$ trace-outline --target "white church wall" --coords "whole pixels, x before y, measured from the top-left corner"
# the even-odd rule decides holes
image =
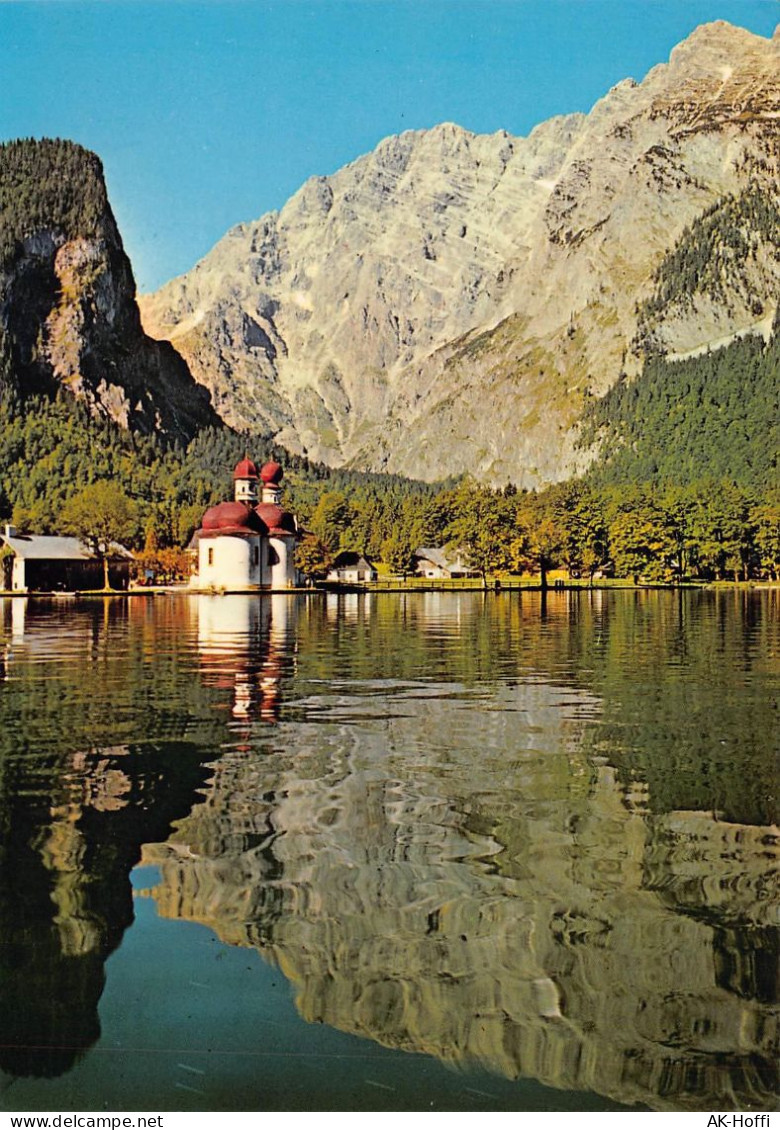
[[[292,539],[273,537],[269,539],[270,559],[273,563],[270,570],[270,584],[272,589],[280,589],[294,587],[295,580],[294,573],[293,546]]]
[[[239,590],[261,585],[261,537],[247,537],[224,535],[213,538],[202,538],[199,545],[199,560],[198,579],[200,587],[230,590]]]

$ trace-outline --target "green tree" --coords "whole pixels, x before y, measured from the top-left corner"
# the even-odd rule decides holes
[[[19,532],[26,534],[35,533],[48,528],[48,507],[43,499],[28,506],[18,503],[13,507],[11,518],[11,524],[16,527]]]
[[[691,523],[691,550],[700,572],[723,579],[732,576],[735,581],[742,577],[747,581],[755,556],[751,503],[748,494],[732,484],[714,484],[699,492]]]
[[[608,529],[603,502],[592,488],[578,480],[551,488],[545,497],[545,509],[555,525],[547,530],[548,543],[545,554],[551,559],[557,555],[570,572],[586,572],[592,585],[594,573],[609,561],[609,544]]]
[[[351,504],[352,511],[348,535],[349,545],[342,548],[349,548],[373,558],[379,557],[382,553],[382,547],[388,536],[392,533],[393,523],[392,518],[396,508],[390,500],[383,502],[373,493],[367,497],[354,499]]]
[[[618,512],[611,523],[609,533],[615,570],[619,576],[632,576],[636,582],[641,577],[653,581],[670,581],[674,574],[677,543],[669,515],[649,496]]]
[[[154,554],[160,549],[160,540],[154,518],[148,518],[144,527],[144,554]]]
[[[462,554],[470,567],[479,570],[484,586],[487,587],[487,576],[508,569],[510,565],[510,544],[513,532],[514,504],[499,492],[494,492],[467,478],[455,491],[452,502],[454,515],[445,531],[449,546]]]
[[[329,570],[333,559],[328,547],[324,542],[313,534],[309,532],[297,543],[295,551],[295,565],[310,581],[325,579]]]
[[[4,544],[0,549],[0,589],[6,590],[10,590],[12,586],[12,571],[14,556],[14,552],[10,546]]]
[[[761,570],[776,581],[780,575],[780,505],[776,502],[765,502],[754,507],[751,516],[752,523],[755,529],[754,541],[759,560]]]
[[[180,506],[177,515],[176,544],[187,547],[195,530],[199,527],[204,511],[204,505],[197,503]]]
[[[540,583],[543,590],[548,587],[548,572],[563,560],[566,530],[556,515],[553,495],[545,495],[527,494],[522,496],[517,506],[515,531],[511,546],[512,567],[518,571],[539,571]]]
[[[62,528],[79,538],[103,564],[105,590],[110,588],[108,567],[112,542],[132,541],[137,533],[138,506],[122,489],[117,483],[103,480],[91,485],[69,499],[63,508],[61,519]]]
[[[409,535],[402,529],[395,529],[387,539],[382,543],[381,558],[392,573],[405,575],[414,570],[414,551],[416,547],[412,545]]]
[[[346,540],[347,532],[350,528],[353,514],[352,508],[344,495],[337,491],[326,491],[321,496],[312,514],[309,524],[311,531],[328,549],[333,556],[342,548],[348,548],[341,544]]]

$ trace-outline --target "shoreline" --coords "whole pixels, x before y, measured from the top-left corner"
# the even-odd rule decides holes
[[[344,583],[332,582],[313,586],[278,589],[254,588],[216,590],[177,585],[138,587],[125,590],[26,591],[0,590],[0,599],[78,600],[100,598],[126,598],[172,596],[221,596],[238,595],[253,596],[304,595],[308,596],[360,594],[391,595],[439,592],[444,593],[470,593],[488,595],[533,593],[558,594],[567,592],[584,593],[615,591],[645,592],[650,591],[761,591],[780,590],[780,581],[687,581],[680,584],[645,583],[618,580],[611,583],[548,585],[545,589],[539,584],[501,581],[500,587],[471,583],[426,581],[411,583]]]

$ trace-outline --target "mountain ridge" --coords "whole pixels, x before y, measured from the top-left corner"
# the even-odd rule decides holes
[[[279,443],[334,465],[409,473],[432,479],[468,470],[489,482],[537,486],[576,474],[593,457],[576,446],[578,424],[587,396],[604,394],[623,373],[638,374],[645,354],[637,337],[639,303],[652,293],[653,273],[693,221],[719,200],[748,190],[776,195],[780,101],[777,36],[771,41],[720,21],[699,28],[638,83],[628,78],[616,84],[585,114],[563,115],[538,124],[526,137],[475,134],[452,123],[392,136],[330,176],[309,178],[280,210],[235,227],[190,271],[139,302],[147,333],[173,342],[228,424],[271,430]],[[708,297],[708,332],[720,338],[746,331],[757,319],[729,292],[722,299]],[[691,348],[692,327],[703,311],[694,309],[665,323],[663,310],[644,328],[672,353]],[[751,302],[760,302],[771,321],[780,272],[767,248],[750,278]]]

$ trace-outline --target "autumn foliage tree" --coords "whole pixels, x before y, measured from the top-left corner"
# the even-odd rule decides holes
[[[296,547],[295,552],[295,563],[298,570],[311,581],[324,580],[332,564],[333,558],[328,546],[313,533],[306,533]]]

